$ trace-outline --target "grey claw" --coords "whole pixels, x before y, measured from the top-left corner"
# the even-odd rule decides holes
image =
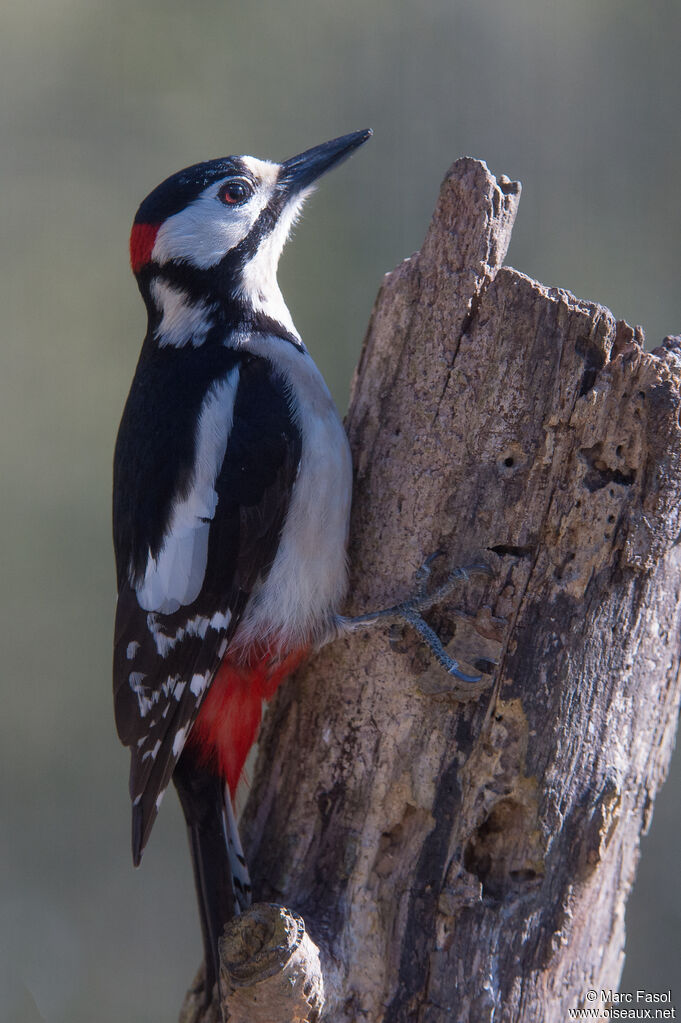
[[[456,678],[460,681],[468,683],[476,683],[481,681],[483,677],[483,674],[475,675],[468,675],[460,670],[456,661],[453,661],[452,667],[449,669],[448,673]]]
[[[427,557],[415,574],[415,578],[417,582],[426,582],[430,576],[431,572],[431,566],[436,559],[444,555],[445,552],[441,550],[437,550]]]
[[[425,591],[430,576],[432,563],[445,552],[437,550],[426,559],[416,574],[416,578],[420,585],[416,595],[400,604],[389,608],[342,620],[344,628],[352,628],[371,624],[380,620],[401,619],[414,628],[430,649],[434,657],[449,675],[464,683],[471,684],[481,683],[484,674],[471,675],[462,671],[457,661],[449,655],[436,633],[423,618],[421,612],[428,610],[448,597],[457,582],[462,579],[467,580],[471,574],[493,575],[492,569],[486,564],[481,562],[455,569],[442,585],[429,594]]]
[[[441,666],[451,675],[463,682],[476,683],[482,680],[483,675],[469,675],[463,672],[456,661],[445,650],[440,639],[435,632],[415,610],[406,609],[400,614],[422,637]]]

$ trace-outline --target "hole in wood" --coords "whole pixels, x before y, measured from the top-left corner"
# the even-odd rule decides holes
[[[532,839],[532,815],[528,806],[511,797],[499,801],[471,836],[464,850],[464,867],[482,882],[483,895],[498,899],[509,892],[536,885],[543,875],[543,865],[537,858],[537,852]]]

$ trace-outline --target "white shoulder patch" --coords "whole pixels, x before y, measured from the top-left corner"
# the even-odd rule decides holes
[[[175,501],[169,525],[161,550],[156,558],[149,557],[143,580],[136,588],[138,602],[144,611],[169,614],[196,599],[203,583],[207,561],[209,528],[217,506],[216,479],[223,462],[233,419],[234,405],[240,369],[236,366],[224,379],[213,385],[206,395],[198,421],[194,470],[188,495]]]

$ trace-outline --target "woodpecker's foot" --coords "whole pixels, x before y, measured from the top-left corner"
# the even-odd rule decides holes
[[[422,613],[447,598],[460,582],[478,574],[491,575],[492,571],[489,566],[482,562],[456,568],[439,587],[428,594],[428,586],[433,562],[445,552],[438,551],[428,557],[416,574],[418,589],[415,595],[402,603],[385,609],[350,618],[341,619],[343,626],[352,629],[368,626],[381,621],[402,620],[415,629],[429,648],[435,658],[450,675],[464,683],[479,683],[483,678],[482,674],[471,675],[462,671],[458,663],[446,650],[436,633],[423,618]]]

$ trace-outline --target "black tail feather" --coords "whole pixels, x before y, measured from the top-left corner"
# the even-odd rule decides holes
[[[202,767],[186,748],[178,763],[173,776],[187,824],[201,924],[204,947],[206,975],[206,1001],[210,1001],[214,984],[219,980],[219,953],[218,944],[226,924],[239,910],[236,902],[223,821],[224,783],[219,778]]]

